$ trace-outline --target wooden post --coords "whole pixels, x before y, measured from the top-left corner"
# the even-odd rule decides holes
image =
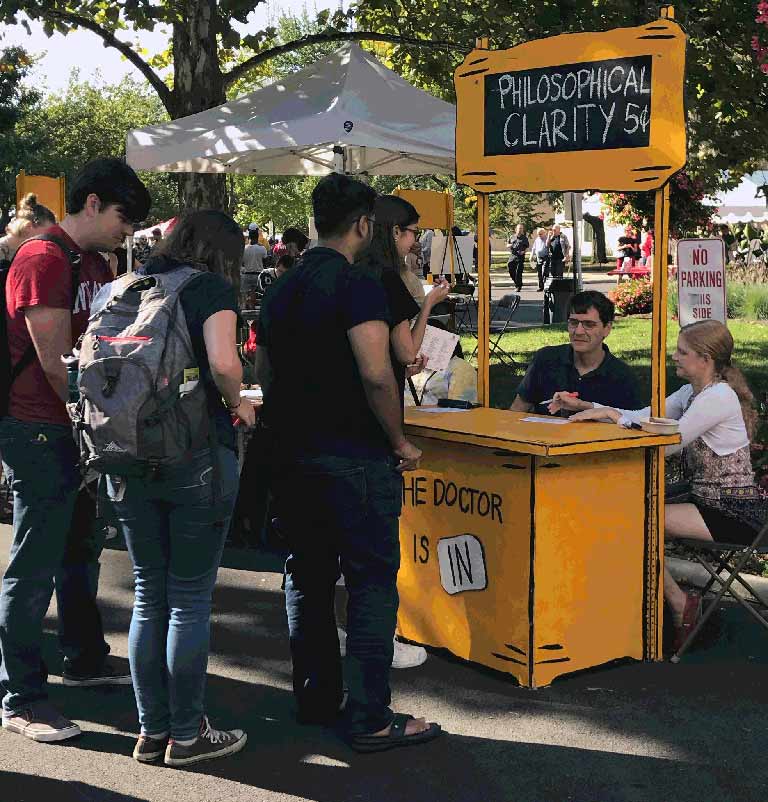
[[[477,238],[478,284],[477,325],[478,347],[477,355],[478,375],[478,403],[485,407],[490,407],[489,346],[490,275],[489,228],[489,194],[481,192],[477,192]],[[489,37],[481,37],[476,40],[476,48],[489,49]]]
[[[456,247],[455,238],[453,234],[454,219],[453,214],[452,196],[447,192],[445,193],[446,213],[446,218],[448,223],[447,242],[446,246],[449,250],[450,262],[450,269],[451,283],[455,284],[455,263],[456,259],[455,252]]]
[[[647,561],[648,569],[646,595],[646,660],[662,660],[663,600],[664,537],[664,449],[652,449],[649,467],[649,525],[647,545],[648,550]],[[651,415],[663,417],[665,413],[668,257],[669,201],[669,184],[655,192],[653,283],[652,347],[651,358]]]

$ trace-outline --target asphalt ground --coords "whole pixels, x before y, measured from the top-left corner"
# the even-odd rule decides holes
[[[552,686],[534,691],[518,688],[510,678],[433,651],[423,667],[392,673],[394,708],[440,721],[447,734],[431,744],[375,755],[356,755],[329,730],[296,724],[290,690],[290,667],[280,574],[263,569],[276,565],[252,553],[248,561],[253,570],[223,567],[215,593],[207,706],[214,725],[246,729],[250,739],[243,753],[186,770],[140,765],[131,758],[138,723],[131,688],[73,689],[60,685],[54,602],[45,620],[44,654],[51,673],[51,701],[80,724],[84,735],[63,744],[37,744],[10,732],[0,731],[0,802],[272,802],[294,800],[325,802],[401,802],[416,800],[455,802],[696,802],[765,800],[768,635],[737,607],[726,608],[709,632],[703,646],[678,665],[626,661],[557,680]],[[113,654],[127,669],[127,634],[132,602],[132,573],[127,553],[109,549],[103,554],[100,604]],[[0,525],[0,570],[4,569],[11,527]],[[228,553],[224,560],[229,566],[247,563],[240,553]]]

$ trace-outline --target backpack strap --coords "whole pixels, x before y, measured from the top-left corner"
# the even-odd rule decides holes
[[[36,240],[54,243],[62,250],[70,263],[72,279],[72,311],[74,311],[79,291],[79,280],[81,261],[81,253],[71,250],[61,238],[51,234],[43,233],[27,240],[19,247],[8,265],[9,270],[21,248],[28,243]],[[34,361],[36,354],[34,344],[30,343],[19,361],[12,367],[10,376],[9,387],[13,384],[22,372]]]

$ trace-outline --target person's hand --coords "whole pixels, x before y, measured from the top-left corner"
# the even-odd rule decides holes
[[[407,440],[394,450],[395,455],[399,458],[399,462],[396,468],[397,472],[403,472],[415,470],[419,467],[419,462],[422,455],[422,451]]]
[[[555,414],[562,410],[570,411],[574,412],[586,410],[592,408],[592,403],[583,401],[578,398],[578,392],[559,391],[554,393],[552,402],[547,407],[550,414]]]
[[[428,356],[421,354],[419,354],[414,362],[406,366],[406,376],[411,377],[420,373],[426,368],[428,361]]]
[[[597,421],[608,421],[617,423],[622,415],[616,409],[608,407],[596,407],[594,408],[582,411],[570,416],[569,420],[572,422]]]
[[[415,241],[410,249],[410,253],[418,255],[422,253],[422,246],[419,241]]]
[[[256,420],[256,410],[255,405],[245,398],[241,398],[240,403],[236,409],[232,411],[237,420],[249,427],[254,427]]]
[[[442,279],[439,283],[434,285],[430,292],[426,296],[425,302],[428,303],[430,308],[445,300],[448,296],[451,290],[451,283],[444,279]]]

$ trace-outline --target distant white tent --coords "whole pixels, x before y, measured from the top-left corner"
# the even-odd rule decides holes
[[[126,158],[134,169],[168,172],[197,172],[290,175],[322,175],[338,168],[352,174],[454,174],[455,107],[413,86],[356,45],[348,43],[329,56],[296,73],[219,107],[167,123],[130,131],[127,137]]]
[[[762,173],[758,172],[744,177],[736,188],[722,194],[713,200],[705,199],[705,204],[719,207],[714,218],[716,222],[730,223],[759,221],[768,220],[768,210],[766,206],[766,201],[763,195],[758,195],[758,188],[765,182],[762,177]],[[768,180],[768,172],[765,179]]]

